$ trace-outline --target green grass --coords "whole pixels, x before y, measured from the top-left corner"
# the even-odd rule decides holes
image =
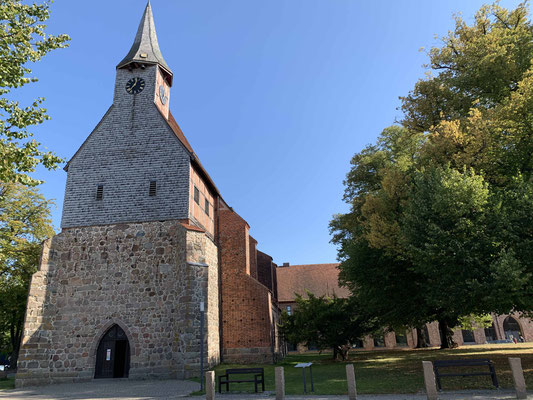
[[[8,378],[0,379],[0,390],[13,389],[15,388],[15,379],[11,377],[12,378]]]
[[[365,351],[351,351],[349,363],[354,363],[358,393],[365,394],[388,393],[413,393],[422,391],[424,387],[421,361],[425,360],[448,359],[489,358],[493,360],[501,387],[511,389],[513,385],[512,377],[507,357],[521,357],[527,386],[533,388],[533,343],[475,346],[465,346],[450,350],[424,349],[413,350],[409,349]],[[293,366],[300,362],[313,362],[313,373],[315,385],[315,394],[347,394],[347,387],[345,373],[345,363],[332,361],[330,354],[308,353],[304,354],[292,354],[276,365],[249,365],[245,367],[263,367],[265,371],[265,390],[275,391],[274,370],[275,366],[284,366],[286,394],[303,394],[302,370]],[[490,376],[464,377],[446,377],[442,379],[443,390],[482,389],[493,389]],[[231,392],[253,392],[253,383],[230,384]],[[214,368],[217,376],[222,375],[227,368],[243,368],[243,365],[222,364]],[[308,379],[308,392],[310,387]]]

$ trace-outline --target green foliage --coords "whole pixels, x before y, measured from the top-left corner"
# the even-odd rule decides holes
[[[418,82],[408,96],[402,98],[405,117],[402,122],[408,129],[416,131],[428,131],[442,121],[467,117],[472,107],[483,109],[492,108],[505,101],[512,92],[516,90],[525,73],[530,69],[533,50],[533,31],[529,20],[527,3],[523,2],[516,9],[509,11],[496,4],[489,6],[484,6],[476,13],[474,22],[470,27],[459,15],[455,16],[455,29],[445,37],[441,38],[442,46],[432,48],[428,55],[430,60],[429,67],[438,73]]]
[[[51,202],[44,199],[35,188],[28,187],[21,184],[4,183],[0,185],[0,346],[0,352],[10,352],[12,356],[12,363],[16,362],[23,326],[28,290],[32,274],[36,271],[39,261],[42,241],[54,234],[51,224],[50,212],[49,207]]]
[[[55,168],[62,160],[51,152],[40,149],[40,144],[34,140],[30,127],[41,123],[50,118],[42,106],[43,98],[36,99],[29,106],[20,106],[18,102],[10,99],[9,94],[12,89],[21,87],[38,79],[30,76],[31,70],[28,65],[38,61],[49,52],[57,48],[66,47],[69,39],[68,35],[61,35],[55,36],[46,34],[44,22],[50,17],[50,2],[26,4],[16,0],[5,0],[0,2],[0,152],[2,156],[0,163],[0,181],[7,182],[20,182],[27,185],[33,185],[41,183],[28,175],[40,164],[49,169]]]
[[[533,26],[528,18],[528,4],[523,3],[513,10],[502,9],[498,4],[482,7],[471,26],[457,16],[455,29],[442,39],[442,46],[429,50],[431,74],[402,99],[403,118],[399,125],[385,129],[375,144],[368,146],[353,157],[347,179],[344,199],[351,207],[348,213],[335,216],[330,225],[334,243],[338,244],[341,262],[340,280],[351,289],[353,296],[388,327],[403,325],[416,327],[437,319],[442,333],[449,336],[449,329],[467,318],[492,312],[529,311],[533,308],[533,71]]]
[[[332,349],[335,360],[338,356],[344,360],[347,358],[351,343],[362,337],[373,329],[371,322],[368,318],[363,318],[353,301],[336,297],[330,298],[323,296],[317,297],[308,291],[307,298],[297,295],[296,300],[297,305],[292,315],[283,312],[280,328],[285,339],[292,343],[315,344],[319,350]]]
[[[459,325],[462,329],[469,330],[473,330],[479,328],[487,328],[491,327],[493,323],[492,316],[489,314],[484,314],[480,315],[476,315],[464,316],[459,319]]]

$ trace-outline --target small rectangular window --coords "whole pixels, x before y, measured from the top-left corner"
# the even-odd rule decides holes
[[[194,190],[194,200],[199,206],[199,202],[200,194],[198,189],[195,185]]]
[[[103,198],[103,185],[97,185],[96,198],[96,200],[102,200]]]
[[[204,207],[205,212],[207,215],[208,217],[210,214],[210,204],[208,200],[206,198],[205,200],[205,209]]]
[[[288,315],[291,315],[292,313],[291,306],[287,306],[286,309]]]
[[[156,194],[157,184],[155,180],[151,180],[153,181],[150,181],[149,190],[149,196],[156,196]]]

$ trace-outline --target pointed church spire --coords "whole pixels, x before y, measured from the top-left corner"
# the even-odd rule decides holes
[[[131,63],[157,64],[163,68],[170,76],[172,79],[172,72],[164,60],[159,48],[150,1],[148,1],[143,16],[142,16],[134,42],[130,50],[126,56],[117,66],[117,68],[121,68]]]

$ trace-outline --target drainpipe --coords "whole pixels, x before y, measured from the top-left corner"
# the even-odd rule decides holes
[[[217,200],[215,214],[216,212],[215,227],[215,243],[217,247],[218,267],[218,290],[219,312],[219,352],[220,362],[223,362],[223,352],[224,348],[223,343],[223,301],[222,292],[223,288],[222,283],[222,266],[221,259],[220,236],[220,222],[219,209],[220,199],[218,196]]]

